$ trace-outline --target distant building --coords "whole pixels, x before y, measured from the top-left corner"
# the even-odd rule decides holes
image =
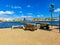
[[[3,22],[1,19],[0,22]]]
[[[7,21],[13,21],[13,19],[9,18],[0,18],[0,22]]]
[[[4,21],[13,21],[13,19],[9,18],[5,18]]]
[[[0,22],[3,22],[3,18],[0,18]]]

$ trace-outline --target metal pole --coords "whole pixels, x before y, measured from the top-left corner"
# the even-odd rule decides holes
[[[60,11],[59,13],[59,34],[60,32]]]
[[[52,28],[52,17],[53,19],[52,15],[52,11],[51,14],[51,30]]]
[[[52,14],[54,10],[54,5],[52,3],[50,6],[51,18],[51,29],[52,27],[52,21],[53,17]]]

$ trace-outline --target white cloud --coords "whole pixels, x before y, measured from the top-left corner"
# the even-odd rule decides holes
[[[27,5],[28,8],[32,6],[31,5]]]
[[[0,15],[11,14],[15,13],[12,11],[0,11]]]
[[[37,15],[37,17],[40,17],[40,15]]]
[[[19,9],[17,8],[21,9],[23,7],[19,6],[11,6],[11,8],[12,8]]]
[[[6,7],[17,9],[21,9],[23,7],[19,6],[18,6],[6,5]]]
[[[43,14],[38,14],[37,17],[43,17]]]
[[[21,10],[20,13],[23,13]]]
[[[20,17],[25,18],[29,18],[33,16],[23,16],[23,15]]]
[[[22,15],[22,16],[20,17],[25,18],[27,17]]]
[[[28,15],[33,15],[33,13],[28,13]]]
[[[45,15],[41,14],[40,16],[43,17]]]
[[[22,14],[21,18],[25,18],[27,20],[32,20],[32,16],[23,16]]]
[[[10,5],[6,5],[6,7],[10,7]]]
[[[53,11],[55,12],[60,12],[60,8],[58,8]]]
[[[26,16],[29,17],[33,17],[31,16]]]

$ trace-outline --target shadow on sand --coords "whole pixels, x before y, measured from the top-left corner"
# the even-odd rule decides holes
[[[37,30],[32,30],[28,29],[30,30],[27,29],[23,31],[29,31],[33,32]]]
[[[52,29],[47,29],[49,30],[43,29],[41,30],[48,31],[52,31]]]

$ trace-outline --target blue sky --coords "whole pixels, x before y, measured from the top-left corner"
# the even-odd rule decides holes
[[[0,18],[15,18],[28,17],[40,17],[41,18],[46,17],[50,17],[49,6],[51,3],[52,1],[54,3],[56,11],[58,7],[60,10],[60,0],[52,0],[54,1],[48,0],[0,0]],[[59,14],[57,13],[55,11],[53,16],[57,16]]]

